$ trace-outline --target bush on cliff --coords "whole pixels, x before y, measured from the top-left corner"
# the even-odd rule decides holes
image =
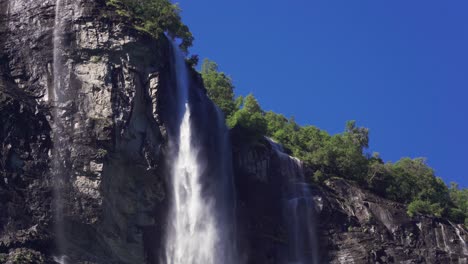
[[[418,200],[414,200],[408,205],[407,214],[412,217],[418,214],[423,214],[434,215],[439,217],[443,216],[442,215],[443,210],[439,203],[435,203],[433,204],[428,201]]]
[[[454,205],[458,210],[452,212],[452,215],[457,218],[461,222],[465,222],[465,224],[468,228],[468,189],[460,189],[458,185],[459,184],[453,183],[451,184],[450,193],[451,201],[452,201]],[[462,219],[465,218],[465,220]]]
[[[180,47],[186,51],[191,46],[194,39],[192,34],[187,26],[182,23],[180,15],[180,8],[176,5],[167,0],[106,0],[107,5],[115,8],[118,14],[131,18],[136,28],[148,32],[156,38],[160,37],[165,33],[174,38],[179,38],[182,42]]]
[[[267,124],[262,111],[258,102],[251,94],[244,98],[243,101],[242,108],[233,113],[231,117],[227,119],[228,126],[233,127],[240,127],[244,129],[250,141],[256,141],[260,139],[265,135],[267,128]]]
[[[226,117],[226,118],[230,118],[239,107],[236,104],[234,97],[234,87],[230,78],[222,72],[219,72],[217,64],[210,60],[206,59],[203,61],[201,73],[203,79],[204,85],[207,90],[208,95],[218,107],[222,110]]]

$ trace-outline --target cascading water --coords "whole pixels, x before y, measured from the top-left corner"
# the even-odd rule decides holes
[[[288,264],[318,264],[319,260],[317,246],[315,214],[315,202],[307,184],[305,182],[301,161],[296,158],[290,156],[284,153],[282,146],[267,137],[267,139],[280,160],[281,172],[288,182],[285,197],[284,213],[286,220],[288,240]]]
[[[175,154],[172,172],[172,184],[173,200],[170,211],[166,236],[164,256],[162,262],[168,264],[205,264],[232,263],[233,251],[228,244],[232,242],[229,237],[233,226],[227,222],[228,216],[222,211],[228,207],[222,204],[225,197],[219,196],[229,192],[229,167],[226,160],[217,161],[213,160],[207,161],[207,157],[201,157],[205,146],[200,145],[203,140],[195,137],[191,105],[189,101],[189,86],[188,71],[184,56],[174,42],[173,47],[177,80],[177,89],[180,123],[177,140],[172,144]],[[202,162],[218,162],[214,182],[216,187],[224,190],[217,192],[205,187],[202,180],[210,176],[205,168],[214,164],[206,164]],[[223,149],[227,144],[224,136],[225,132],[224,119],[212,121],[224,124],[215,129],[215,136],[221,139],[219,151],[228,151]]]
[[[456,225],[452,223],[450,223],[455,230],[455,232],[457,236],[459,239],[459,241],[462,252],[463,255],[468,256],[468,247],[466,242],[462,235],[462,232],[460,228]]]
[[[444,250],[448,253],[451,254],[452,252],[451,248],[448,244],[447,241],[447,237],[445,227],[443,224],[439,223],[440,228],[442,236],[442,241],[444,246]]]
[[[55,19],[53,35],[53,89],[46,94],[45,99],[49,101],[53,102],[54,106],[52,114],[54,119],[53,130],[53,140],[54,146],[52,158],[52,170],[53,180],[55,220],[55,238],[56,250],[54,259],[57,263],[64,264],[68,263],[66,254],[67,242],[65,235],[64,212],[64,203],[63,190],[65,185],[66,163],[64,155],[64,150],[68,148],[66,143],[63,140],[63,132],[65,129],[65,123],[63,119],[63,110],[62,106],[65,99],[64,95],[68,85],[67,79],[65,76],[65,62],[63,54],[64,47],[63,43],[65,31],[66,14],[63,10],[64,6],[64,0],[57,0],[55,8]]]
[[[463,237],[462,238],[461,232],[459,227],[456,227],[456,233],[459,238],[461,245],[463,253],[466,256],[468,256],[468,249],[467,244]]]
[[[53,100],[58,101],[58,91],[60,90],[61,84],[63,64],[62,47],[62,42],[64,31],[64,25],[62,8],[62,4],[63,0],[56,0],[55,12],[55,16],[53,36],[53,72],[54,84],[53,89],[51,94],[49,93],[46,97],[47,100]]]

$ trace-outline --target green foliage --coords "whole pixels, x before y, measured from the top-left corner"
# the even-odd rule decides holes
[[[389,187],[393,180],[391,165],[390,163],[385,164],[378,154],[374,153],[374,154],[369,160],[368,167],[368,171],[366,175],[366,183],[369,189],[373,190],[373,191],[382,196],[388,196],[387,191],[388,185]]]
[[[97,159],[103,159],[108,155],[108,151],[105,149],[98,149],[94,157]]]
[[[341,134],[331,136],[328,133],[313,126],[307,126],[301,127],[292,119],[287,120],[284,116],[269,112],[264,115],[267,121],[267,135],[278,141],[291,151],[293,155],[304,161],[314,172],[313,178],[321,182],[332,175],[336,175],[358,181],[363,181],[367,172],[367,159],[363,154],[363,150],[368,146],[368,130],[364,128],[357,128],[354,121],[348,123],[346,130]]]
[[[92,63],[96,63],[101,61],[102,57],[98,56],[91,56],[90,60]]]
[[[468,189],[459,189],[459,187],[456,183],[452,183],[451,186],[449,193],[450,191],[450,197],[454,207],[450,213],[450,218],[454,221],[458,223],[463,223],[463,221],[467,227],[468,225]]]
[[[313,177],[313,181],[317,183],[322,183],[329,178],[322,172],[323,171],[318,170],[314,172]]]
[[[243,101],[243,107],[235,112],[227,121],[229,127],[240,127],[244,129],[248,134],[249,138],[253,140],[257,140],[264,136],[267,130],[267,123],[263,113],[257,100],[250,93]]]
[[[450,200],[448,188],[441,179],[436,177],[432,168],[427,165],[425,159],[421,158],[412,159],[408,158],[404,158],[394,164],[388,164],[393,179],[387,189],[387,195],[388,197],[403,203],[408,203],[416,199],[428,201],[433,203],[438,202],[445,206],[448,205]]]
[[[120,15],[131,18],[136,28],[147,32],[157,38],[161,37],[166,32],[170,37],[182,39],[181,48],[186,51],[192,44],[194,39],[192,34],[187,26],[182,23],[180,15],[180,8],[176,5],[167,0],[107,0],[107,5],[116,8],[116,12]]]
[[[466,215],[461,209],[457,208],[449,208],[448,217],[451,220],[458,223],[464,223]]]
[[[234,87],[230,78],[226,75],[218,70],[218,66],[215,62],[205,59],[202,65],[202,69],[201,73],[208,95],[213,101],[223,112],[228,119],[240,106],[237,105],[234,99]]]
[[[412,217],[418,214],[423,214],[434,215],[440,217],[441,217],[443,210],[443,208],[437,203],[431,203],[428,201],[418,200],[414,200],[408,205],[408,209],[407,211],[408,215]]]

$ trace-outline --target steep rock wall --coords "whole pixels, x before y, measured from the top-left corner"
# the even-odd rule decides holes
[[[62,53],[66,77],[69,81],[65,87],[68,100],[57,104],[51,100],[53,85],[53,32],[56,1],[9,0],[0,2],[2,17],[0,28],[2,36],[1,62],[2,114],[1,130],[2,154],[2,179],[0,188],[5,197],[1,202],[7,213],[1,215],[0,250],[5,260],[31,256],[45,262],[51,261],[54,250],[53,184],[51,159],[58,158],[52,154],[54,132],[58,141],[66,145],[57,156],[65,159],[63,163],[67,183],[61,191],[64,196],[64,230],[72,262],[90,261],[97,263],[142,263],[151,258],[151,253],[165,221],[162,212],[167,207],[163,150],[166,141],[165,122],[171,121],[171,88],[174,80],[168,40],[157,40],[134,30],[106,9],[103,1],[63,1],[63,10],[67,15]],[[63,123],[61,129],[53,129],[58,118]],[[58,109],[58,116],[52,114],[52,108]]]

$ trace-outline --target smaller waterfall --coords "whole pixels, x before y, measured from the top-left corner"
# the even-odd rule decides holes
[[[457,235],[459,239],[460,246],[462,250],[463,255],[468,256],[468,247],[466,242],[462,235],[460,228],[458,226],[451,223],[451,224],[454,228]]]
[[[445,229],[445,226],[441,223],[439,223],[440,228],[442,236],[443,246],[444,244],[444,250],[450,254],[452,254],[452,252],[451,248],[448,244],[447,241],[447,237]]]
[[[58,96],[60,88],[63,86],[62,83],[64,63],[62,54],[63,46],[62,46],[64,30],[64,15],[62,11],[63,5],[63,0],[56,0],[55,11],[55,15],[53,37],[53,89],[46,94],[45,99],[47,101],[59,101]]]
[[[53,261],[59,264],[65,264],[69,263],[68,257],[66,256],[63,256],[59,257],[53,257]]]
[[[319,256],[317,248],[315,209],[315,204],[314,199],[305,180],[301,161],[284,153],[283,147],[269,138],[267,139],[280,160],[281,164],[281,172],[282,176],[287,178],[288,183],[287,190],[285,197],[285,213],[287,227],[288,239],[288,264],[319,264]]]
[[[66,154],[69,150],[69,146],[65,139],[68,124],[64,116],[65,95],[69,87],[68,78],[66,72],[66,66],[64,52],[64,45],[65,25],[71,14],[64,10],[68,3],[66,0],[56,0],[55,13],[55,18],[53,34],[53,89],[49,89],[44,99],[53,103],[54,107],[52,113],[53,117],[52,134],[52,138],[54,146],[51,165],[53,181],[54,201],[53,205],[55,212],[54,218],[55,222],[54,231],[55,231],[56,257],[54,257],[54,261],[61,264],[65,264],[69,263],[67,252],[68,242],[65,236],[64,209],[65,204],[64,193],[69,171],[67,163],[69,159]]]

